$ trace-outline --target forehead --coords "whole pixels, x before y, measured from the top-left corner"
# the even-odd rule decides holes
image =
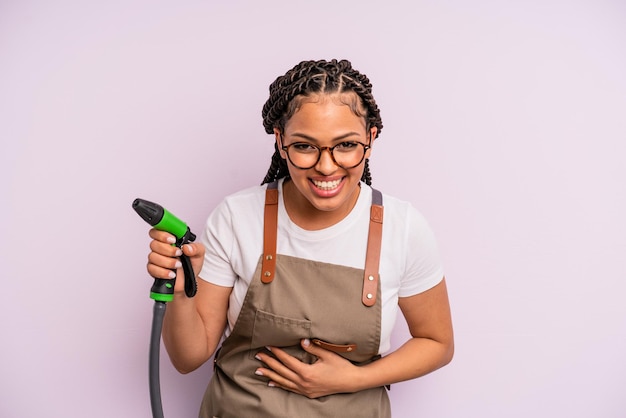
[[[365,117],[366,112],[358,95],[353,92],[342,93],[303,95],[297,97],[292,101],[287,121],[286,120],[285,129],[300,127],[311,124],[319,126],[332,125],[341,126],[341,125],[365,127],[366,122]]]
[[[304,95],[299,95],[294,98],[289,105],[289,108],[287,113],[293,115],[299,110],[301,106],[307,103],[324,103],[329,101],[337,105],[346,105],[358,116],[365,117],[367,112],[365,107],[362,102],[361,98],[353,91],[349,91],[345,92],[325,93],[315,93]]]
[[[344,134],[347,132],[354,132],[360,134],[364,134],[366,123],[365,118],[354,113],[350,106],[334,98],[327,97],[320,100],[307,100],[302,103],[285,125],[285,134],[303,133],[309,136],[322,138],[326,136],[335,136]]]

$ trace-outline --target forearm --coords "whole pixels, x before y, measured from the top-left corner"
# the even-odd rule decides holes
[[[399,305],[407,322],[412,338],[395,351],[379,360],[358,369],[359,377],[355,383],[362,388],[376,387],[416,378],[427,374],[445,365],[451,361],[454,351],[454,339],[446,286],[445,277],[440,283],[427,291],[416,295],[399,299]]]
[[[387,385],[417,378],[443,367],[451,361],[454,349],[452,342],[440,342],[426,338],[412,338],[395,351],[379,360],[358,368],[356,370],[352,391],[357,391]]]
[[[196,299],[188,298],[184,295],[176,295],[174,301],[168,303],[164,320],[162,333],[164,344],[173,365],[180,373],[188,373],[200,367],[212,354],[211,346],[209,347],[206,328],[196,307]]]
[[[163,334],[163,339],[173,365],[182,373],[187,373],[196,369],[206,362],[214,353],[224,332],[227,320],[227,313],[230,293],[232,288],[214,285],[200,278],[197,283],[198,291],[195,297],[188,299],[182,291],[175,293],[174,300],[168,304],[164,321]]]

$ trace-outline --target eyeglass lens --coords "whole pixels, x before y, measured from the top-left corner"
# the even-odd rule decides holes
[[[321,152],[328,149],[334,162],[339,166],[346,169],[355,167],[361,163],[365,154],[366,146],[359,142],[343,142],[331,147],[319,147],[315,145],[306,143],[294,143],[284,147],[292,164],[297,167],[303,169],[311,168],[316,165],[321,157]]]

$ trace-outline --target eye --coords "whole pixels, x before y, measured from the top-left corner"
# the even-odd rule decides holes
[[[317,148],[310,144],[301,142],[303,143],[295,143],[290,145],[291,148],[295,151],[301,153],[313,153],[317,152]]]
[[[336,145],[335,149],[340,152],[344,152],[353,151],[359,146],[359,142],[349,141],[345,141],[347,142],[343,142]]]

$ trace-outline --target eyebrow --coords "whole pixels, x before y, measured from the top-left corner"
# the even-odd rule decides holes
[[[362,136],[357,132],[351,131],[339,136],[332,139],[331,142],[335,142],[340,141],[349,137],[356,136]],[[319,140],[303,133],[302,133],[297,132],[292,134],[289,136],[305,139],[311,142],[314,142],[319,143]]]

